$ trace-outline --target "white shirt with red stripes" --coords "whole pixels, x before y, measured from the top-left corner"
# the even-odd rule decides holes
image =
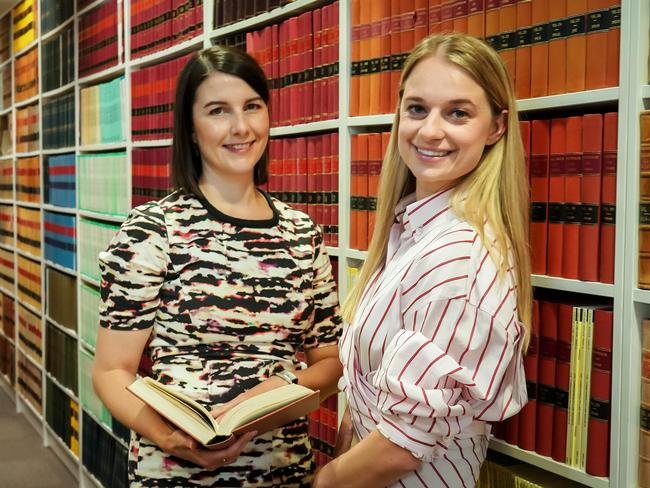
[[[449,207],[450,190],[415,201],[414,195],[404,198],[396,207],[396,221],[391,230],[385,263],[371,278],[360,301],[354,320],[345,327],[339,353],[345,370],[339,386],[346,393],[356,433],[362,439],[376,428],[389,439],[423,461],[419,469],[392,485],[396,487],[473,487],[488,446],[489,426],[485,421],[499,421],[517,413],[527,401],[521,348],[523,328],[517,318],[515,278],[510,270],[499,278],[497,268],[474,228],[457,216]]]

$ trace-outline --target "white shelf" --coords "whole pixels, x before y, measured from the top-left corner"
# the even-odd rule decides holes
[[[9,245],[2,243],[0,243],[0,248],[10,252],[15,252],[15,250],[14,246]]]
[[[633,297],[635,302],[645,304],[649,304],[650,306],[650,290],[647,290],[636,288],[633,291]]]
[[[79,400],[77,396],[69,387],[65,386],[48,371],[45,371],[46,376],[60,389],[70,398],[79,404]]]
[[[40,317],[44,316],[43,315],[43,312],[38,310],[30,304],[23,301],[18,300],[18,304],[34,314]]]
[[[48,204],[43,204],[42,207],[43,210],[59,213],[63,213],[72,215],[76,215],[77,211],[76,208],[68,207],[62,207],[54,205]]]
[[[225,26],[214,29],[208,36],[212,39],[222,37],[238,32],[260,27],[265,25],[282,19],[289,16],[296,15],[304,11],[314,9],[329,2],[326,0],[295,0],[288,4],[274,9],[269,12],[265,12],[245,20],[236,22]]]
[[[5,287],[0,286],[0,292],[6,295],[15,300],[16,299],[15,295],[13,291],[9,291],[4,288]]]
[[[35,150],[37,151],[20,152],[16,152],[15,154],[15,158],[24,158],[40,156],[41,154],[41,150]]]
[[[5,160],[9,160],[14,159],[14,155],[12,154],[8,154],[10,155],[4,155],[0,156],[0,161]]]
[[[382,114],[380,115],[358,116],[352,117],[348,117],[347,122],[348,127],[362,127],[385,126],[390,126],[393,124],[395,116],[394,114]]]
[[[99,72],[91,74],[77,80],[77,82],[80,86],[97,84],[103,81],[115,78],[119,76],[124,74],[125,68],[124,62],[120,64],[107,68]]]
[[[21,392],[16,389],[17,407],[18,412],[23,414],[33,428],[42,436],[43,422],[43,418],[42,414],[38,412],[35,408],[30,402]]]
[[[2,328],[0,328],[0,336],[1,336],[11,343],[14,347],[16,346],[15,342],[15,338],[11,337],[10,337],[6,334]]]
[[[338,247],[326,246],[326,249],[328,256],[333,257],[339,257],[340,255],[340,251]]]
[[[11,53],[10,58],[0,63],[0,70],[4,68],[8,65],[13,61],[13,53]]]
[[[42,257],[36,256],[30,253],[20,249],[16,247],[15,252],[19,255],[36,262],[42,263]]]
[[[17,346],[17,352],[18,350],[21,354],[23,356],[33,365],[38,368],[41,372],[42,374],[44,371],[44,364],[39,362],[31,356],[31,354],[24,350],[20,343],[19,339],[18,341]],[[41,361],[43,361],[43,358],[41,358]]]
[[[614,297],[615,291],[614,285],[595,282],[586,282],[577,280],[555,277],[540,275],[532,275],[532,282],[533,286],[543,288],[549,288],[558,290],[592,295],[604,297]]]
[[[20,200],[16,200],[15,202],[16,206],[21,207],[35,209],[42,209],[41,204],[38,203],[28,202]]]
[[[10,106],[10,107],[0,110],[0,116],[8,115],[13,110],[13,106]]]
[[[127,216],[120,216],[109,214],[105,214],[97,212],[79,209],[78,213],[80,216],[97,220],[116,223],[123,223]]]
[[[78,336],[76,331],[70,329],[60,324],[49,316],[50,315],[46,314],[45,319],[62,332],[78,341]]]
[[[43,93],[41,98],[48,98],[60,96],[60,95],[65,93],[74,89],[76,85],[74,81],[67,84],[49,91]]]
[[[362,251],[353,249],[349,249],[344,251],[344,253],[346,257],[360,260],[364,261],[367,257],[368,253],[367,251]]]
[[[77,273],[76,271],[49,260],[45,259],[43,261],[45,265],[49,267],[57,270],[70,276],[77,277]]]
[[[59,25],[53,28],[47,32],[42,34],[41,43],[42,43],[62,32],[67,27],[73,24],[74,16],[71,16]]]
[[[141,140],[132,142],[132,146],[136,148],[159,147],[172,146],[172,139],[170,138],[168,139],[151,140],[143,141]]]
[[[619,97],[619,87],[613,87],[587,91],[562,94],[528,99],[518,100],[517,105],[518,110],[522,112],[527,112],[560,108],[565,108],[569,107],[573,108],[604,104],[618,101]]]
[[[152,65],[159,64],[187,53],[203,46],[203,36],[200,35],[191,39],[175,45],[169,48],[140,57],[132,58],[129,63],[132,69],[135,68],[143,68]]]
[[[33,104],[37,104],[39,100],[39,94],[22,101],[14,103],[14,108],[19,109]]]
[[[290,135],[305,134],[338,129],[340,123],[339,119],[333,119],[329,120],[325,120],[290,126],[275,127],[270,129],[270,136],[274,137]]]
[[[79,340],[80,345],[84,348],[89,352],[91,352],[94,356],[95,352],[95,346],[94,346],[90,344],[80,337]]]
[[[38,38],[30,43],[20,50],[14,53],[12,53],[13,59],[17,58],[24,54],[34,47],[38,45]]]
[[[124,142],[110,143],[104,143],[88,145],[82,145],[78,146],[78,150],[81,152],[109,151],[114,150],[122,150],[126,149],[127,144],[124,140]]]
[[[42,155],[55,155],[69,153],[73,153],[77,150],[75,146],[71,146],[69,147],[56,148],[48,149],[44,149],[41,151]]]
[[[92,285],[97,288],[101,288],[101,283],[97,280],[94,278],[85,275],[81,273],[79,275],[80,279]]]
[[[647,100],[648,99],[650,98],[650,85],[644,85],[642,88],[641,93],[643,98]]]
[[[583,471],[558,462],[549,457],[542,456],[532,451],[526,451],[502,441],[494,438],[490,442],[490,449],[512,457],[524,462],[531,464],[558,475],[585,485],[592,488],[610,488],[609,479],[591,476]]]

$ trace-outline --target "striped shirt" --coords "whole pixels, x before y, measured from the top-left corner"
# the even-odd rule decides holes
[[[527,401],[521,349],[523,328],[517,317],[515,279],[510,269],[502,278],[497,276],[497,269],[475,229],[455,215],[449,206],[450,190],[416,201],[413,194],[398,203],[388,245],[386,263],[372,276],[360,301],[354,320],[345,329],[339,350],[345,372],[338,386],[346,392],[356,433],[361,439],[376,428],[390,440],[423,461],[418,470],[404,477],[392,486],[413,487],[434,486],[473,487],[487,448],[489,425],[484,421],[500,421],[517,413]]]

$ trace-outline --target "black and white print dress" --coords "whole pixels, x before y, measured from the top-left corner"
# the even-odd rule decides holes
[[[139,330],[151,328],[151,337],[146,353],[151,356],[153,377],[183,392],[208,408],[227,402],[282,369],[299,367],[296,351],[337,344],[341,322],[331,266],[319,230],[307,216],[264,194],[274,215],[268,220],[242,220],[225,215],[202,199],[175,191],[163,200],[142,205],[133,210],[105,252],[99,254],[102,273],[100,326],[114,330]],[[306,418],[257,437],[249,443],[237,461],[215,471],[207,471],[191,463],[168,455],[147,439],[132,431],[129,456],[129,479],[132,487],[171,487],[202,486],[225,487],[288,487],[309,486],[315,465],[309,443]]]

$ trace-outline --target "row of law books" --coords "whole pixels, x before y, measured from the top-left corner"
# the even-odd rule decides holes
[[[15,272],[14,265],[16,253],[14,252],[0,247],[0,287],[6,291],[13,291],[15,282]]]
[[[18,392],[40,416],[43,412],[43,374],[41,369],[29,359],[19,349],[17,355],[16,388]]]
[[[75,146],[75,92],[70,92],[55,98],[43,100],[42,105],[42,145],[44,149],[66,148]]]
[[[37,103],[22,108],[16,109],[15,114],[16,121],[15,136],[15,145],[16,153],[26,153],[40,150],[39,114],[39,108]]]
[[[638,282],[639,288],[650,289],[650,110],[645,110],[640,113],[640,155],[639,194],[639,259]]]
[[[78,204],[79,210],[85,210],[113,215],[126,216],[130,208],[129,203],[129,182],[130,178],[127,154],[123,152],[109,153],[86,153],[77,155],[77,184]]]
[[[13,151],[13,119],[10,113],[6,115],[0,116],[0,155],[10,155]]]
[[[43,365],[43,344],[44,334],[41,317],[35,314],[26,308],[19,304],[18,309],[18,343],[22,351],[32,359],[36,364]]]
[[[316,460],[317,466],[322,466],[330,461],[334,458],[334,449],[336,442],[338,418],[337,395],[332,395],[323,401],[319,409],[310,413],[308,417],[308,427],[312,449]]]
[[[367,250],[374,230],[375,215],[379,180],[383,159],[390,137],[390,132],[380,132],[351,135],[351,182],[350,221],[350,248],[360,250]]]
[[[0,64],[10,59],[11,51],[11,18],[9,14],[5,14],[0,20]]]
[[[299,210],[308,214],[315,223],[321,227],[326,245],[338,246],[338,132],[310,136],[277,138],[269,140],[269,182],[264,188],[273,196]]]
[[[122,38],[118,33],[118,21],[119,17],[117,0],[106,0],[78,18],[78,77],[82,78],[101,71],[118,64],[123,60],[119,58],[120,51],[118,40]],[[119,8],[123,5],[120,1]]]
[[[270,95],[271,121],[272,126],[285,126],[336,118],[338,114],[338,53],[339,49],[338,16],[339,2],[334,2],[256,31],[246,34],[246,51],[258,60],[269,80],[271,91]]]
[[[0,374],[4,376],[6,381],[13,387],[15,387],[15,347],[9,338],[3,335],[0,335]]]
[[[278,7],[291,3],[292,0],[214,0],[213,21],[214,28],[217,28],[258,15],[262,13],[270,11]]]
[[[45,420],[52,430],[67,447],[78,457],[80,453],[79,436],[79,404],[74,400],[47,375],[46,376],[46,393]]]
[[[45,366],[48,373],[61,385],[67,388],[76,395],[78,394],[78,381],[77,354],[78,346],[76,338],[66,333],[48,321],[47,326],[45,352],[46,362]]]
[[[136,58],[171,47],[201,34],[203,30],[203,0],[133,0],[131,4],[131,29],[130,38],[131,60]]]
[[[13,47],[12,52],[16,53],[20,51],[36,40],[38,33],[38,0],[21,0],[12,10],[12,27]]]
[[[35,310],[41,310],[42,300],[42,289],[41,285],[42,269],[40,262],[31,259],[19,254],[14,255],[11,252],[12,256],[10,264],[12,268],[17,257],[17,297],[19,301],[30,306]]]
[[[619,78],[621,5],[620,0],[555,0],[547,2],[532,0],[491,0],[486,2],[485,17],[485,35],[487,40],[502,56],[515,82],[516,95],[520,99],[617,86]]]
[[[172,191],[171,176],[170,172],[172,155],[172,150],[170,146],[165,147],[153,148],[137,148],[132,150],[132,186],[131,203],[133,207],[140,205],[152,200],[159,200],[163,198]]]
[[[128,488],[129,484],[127,476],[128,449],[122,442],[128,442],[128,440],[120,442],[86,412],[82,410],[82,447],[81,458],[83,466],[104,486],[114,488]]]
[[[2,95],[2,110],[9,108],[12,104],[12,76],[11,65],[7,64],[1,71]]]
[[[41,80],[42,84],[41,91],[44,93],[72,83],[75,76],[75,50],[74,31],[73,26],[70,26],[45,41],[41,44],[42,55],[41,62]]]
[[[80,145],[87,145],[124,142],[126,137],[122,113],[122,109],[125,98],[125,78],[121,76],[110,81],[80,89]]]
[[[11,296],[3,292],[0,292],[0,329],[6,337],[13,339],[15,335],[15,301]]]
[[[0,244],[3,244],[7,246],[13,246],[14,234],[14,207],[10,204],[0,204]]]
[[[519,414],[495,425],[494,433],[496,437],[525,450],[533,451],[596,476],[608,477],[609,471],[611,375],[613,314],[611,303],[600,303],[589,296],[573,298],[558,296],[533,301],[533,335],[528,353],[524,359],[529,401]]]
[[[489,451],[487,457],[481,467],[480,475],[475,488],[581,488],[585,486],[535,466],[495,452]]]
[[[15,59],[14,64],[14,73],[15,101],[16,103],[24,101],[36,96],[39,92],[38,82],[39,70],[38,48],[36,46]]]
[[[178,58],[138,70],[133,72],[131,78],[131,119],[132,137],[134,141],[166,139],[172,137],[174,99],[176,86],[176,79],[191,55],[189,54]]]
[[[542,274],[586,281],[614,283],[614,259],[616,200],[616,161],[618,116],[616,112],[601,114],[589,114],[578,116],[521,122],[522,132],[529,156],[531,195],[531,220],[530,231],[533,274]]]
[[[49,0],[40,0],[41,14],[40,18],[41,32],[44,34],[60,25],[72,16],[74,12],[74,3],[71,1]]]
[[[16,178],[15,197],[17,202],[40,203],[41,187],[40,156],[29,156],[15,159],[15,170]],[[12,174],[6,174],[5,172],[13,169],[11,160],[0,162],[0,168],[2,168],[3,198],[13,199],[12,193],[13,181]],[[5,185],[9,186],[8,189]]]

